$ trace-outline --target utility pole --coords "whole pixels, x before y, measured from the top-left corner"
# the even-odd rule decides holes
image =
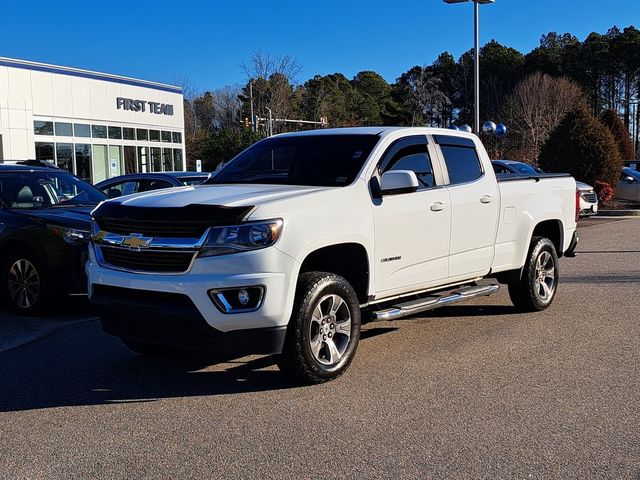
[[[480,123],[480,89],[479,56],[479,4],[486,4],[495,3],[495,0],[442,0],[447,4],[464,3],[471,1],[474,3],[474,125],[473,129],[475,134],[479,135],[481,126]]]

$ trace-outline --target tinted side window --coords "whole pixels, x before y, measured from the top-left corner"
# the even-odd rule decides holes
[[[170,188],[174,186],[169,182],[164,180],[144,180],[140,182],[138,192],[142,192],[159,189]]]
[[[443,154],[449,175],[450,185],[470,182],[477,179],[482,176],[483,172],[475,148],[458,146],[441,145],[441,150]]]
[[[414,171],[421,185],[421,189],[426,188],[431,188],[435,186],[433,171],[427,149],[427,145],[414,145],[403,148],[393,155],[393,157],[386,166],[385,171],[404,170],[409,170]]]
[[[510,170],[503,166],[495,163],[492,164],[495,173],[498,174],[507,174],[512,173]]]

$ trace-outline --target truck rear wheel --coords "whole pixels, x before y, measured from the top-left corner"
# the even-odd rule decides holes
[[[334,274],[322,272],[308,272],[300,275],[297,286],[295,303],[289,324],[282,354],[278,357],[278,366],[284,372],[305,383],[312,384],[322,383],[339,377],[349,366],[354,356],[359,341],[361,320],[358,298],[350,284],[343,278]]]
[[[540,311],[546,309],[552,302],[556,293],[559,273],[557,252],[552,241],[543,237],[533,237],[527,259],[520,280],[508,284],[509,295],[514,305],[522,311]]]

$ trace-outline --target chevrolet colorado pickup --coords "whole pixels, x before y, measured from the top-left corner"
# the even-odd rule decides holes
[[[94,210],[87,271],[90,298],[106,332],[120,337],[127,346],[139,354],[160,355],[186,348],[199,348],[230,355],[277,354],[279,368],[306,382],[317,383],[335,378],[347,369],[355,354],[363,322],[394,319],[473,297],[494,293],[505,282],[515,307],[530,311],[547,309],[556,295],[559,275],[558,258],[572,250],[576,243],[576,184],[572,176],[556,174],[516,175],[498,181],[484,147],[475,135],[445,129],[368,127],[291,133],[267,138],[246,149],[205,184],[136,194],[106,201]],[[495,277],[498,283],[477,284],[484,277]]]

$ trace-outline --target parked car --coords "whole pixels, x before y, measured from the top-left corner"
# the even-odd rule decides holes
[[[622,170],[621,177],[618,183],[616,191],[615,198],[619,200],[624,200],[629,202],[640,203],[640,171],[625,166]]]
[[[494,170],[497,175],[537,175],[544,172],[540,169],[526,163],[512,160],[493,160],[492,165]],[[597,214],[599,201],[596,193],[593,187],[583,182],[576,181],[576,185],[580,196],[580,216],[589,216]]]
[[[542,170],[531,165],[523,162],[510,160],[492,160],[492,166],[496,174],[508,174],[531,175],[536,175],[540,173],[544,173]]]
[[[96,184],[96,188],[100,189],[111,198],[115,198],[126,195],[160,189],[191,185],[201,184],[209,178],[210,174],[206,172],[161,172],[156,173],[141,173],[122,175],[104,180]]]
[[[161,355],[175,348],[202,348],[231,355],[277,354],[280,368],[307,383],[319,383],[341,376],[354,357],[363,321],[390,320],[497,291],[499,284],[477,284],[479,279],[490,275],[507,284],[513,304],[525,311],[545,310],[553,301],[559,280],[558,258],[572,251],[577,243],[577,203],[575,179],[566,174],[538,174],[536,183],[517,175],[497,180],[483,145],[475,135],[445,129],[372,127],[298,132],[263,139],[241,153],[205,184],[189,189],[170,189],[105,201],[93,212],[92,239],[87,269],[91,300],[105,331],[121,338],[130,349],[144,355]]]
[[[84,271],[90,227],[90,213],[93,208],[108,197],[89,184],[69,173],[59,169],[13,165],[0,165],[0,289],[4,298],[14,309],[24,313],[32,313],[45,305],[48,300],[52,299],[55,292],[76,293],[86,292],[86,276]]]

